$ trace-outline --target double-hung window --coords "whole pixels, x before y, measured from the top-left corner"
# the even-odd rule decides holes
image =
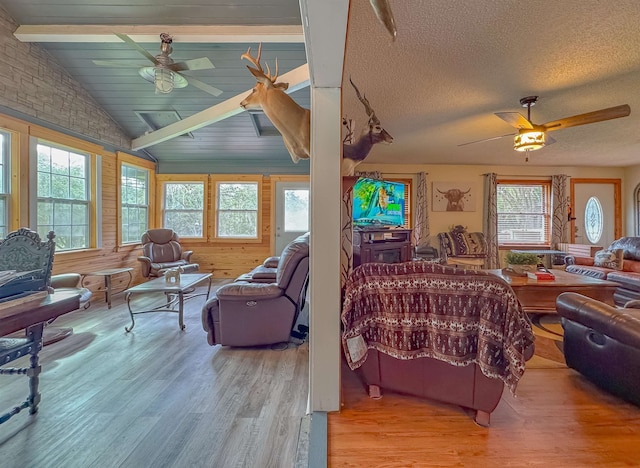
[[[139,243],[143,233],[148,229],[149,223],[149,177],[150,171],[133,165],[121,163],[121,214],[122,244],[135,243]]]
[[[56,250],[72,250],[89,248],[91,243],[90,232],[90,199],[91,195],[90,176],[91,158],[89,154],[54,145],[38,139],[37,151],[37,231],[42,238],[46,238],[48,231],[55,231]]]
[[[200,181],[168,181],[162,182],[163,192],[163,203],[162,226],[166,228],[171,228],[181,237],[195,237],[199,238],[204,237],[205,221],[204,206],[205,208],[206,180]]]
[[[216,237],[231,239],[260,239],[260,232],[259,211],[261,187],[259,181],[244,180],[240,181],[217,181],[216,186]]]
[[[9,183],[10,179],[10,174],[11,134],[6,131],[0,130],[0,239],[5,238],[9,230],[9,209],[10,187]]]
[[[551,227],[551,205],[550,201],[551,185],[550,181],[533,181],[499,180],[497,186],[498,241],[500,245],[511,246],[519,245],[546,246],[550,245]]]

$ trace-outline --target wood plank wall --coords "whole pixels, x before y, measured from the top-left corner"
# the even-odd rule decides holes
[[[118,168],[120,160],[135,158],[131,156],[105,151],[97,145],[87,148],[88,143],[75,138],[5,116],[0,115],[0,127],[10,130],[20,144],[13,182],[19,190],[15,196],[18,201],[18,205],[12,214],[10,230],[29,225],[29,152],[28,143],[30,135],[46,132],[47,138],[56,143],[94,152],[99,156],[102,185],[101,205],[94,206],[95,216],[102,216],[101,247],[79,251],[55,253],[53,274],[74,272],[80,273],[112,268],[131,267],[133,276],[132,285],[144,282],[137,257],[141,255],[141,245],[125,246],[119,245],[118,182],[120,172]],[[307,176],[273,176],[262,176],[261,195],[262,216],[260,221],[262,236],[260,240],[251,242],[225,241],[211,237],[212,222],[209,223],[209,238],[201,240],[184,239],[182,243],[185,250],[193,250],[192,261],[199,263],[201,272],[212,272],[215,279],[234,278],[260,264],[267,257],[272,255],[273,194],[273,182],[277,180],[308,180]],[[91,276],[84,279],[84,286],[92,290],[94,294],[92,301],[104,301],[104,295],[97,290],[104,285],[102,277]],[[123,274],[112,278],[114,291],[122,290],[127,284],[130,276]],[[208,202],[207,209],[212,213],[214,186],[213,178],[219,179],[225,176],[213,176],[209,178]],[[151,226],[159,226],[159,209],[150,208],[155,212],[152,217]],[[152,178],[159,178],[152,169]],[[140,160],[143,166],[151,163]],[[151,208],[157,204],[151,203]]]

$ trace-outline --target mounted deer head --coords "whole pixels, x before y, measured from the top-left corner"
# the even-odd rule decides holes
[[[284,143],[294,163],[310,157],[310,111],[298,105],[289,95],[284,92],[288,87],[288,83],[276,83],[278,72],[277,58],[275,72],[272,76],[268,64],[266,74],[260,65],[261,49],[260,43],[256,59],[250,55],[251,49],[240,57],[251,62],[255,67],[246,66],[256,79],[257,82],[249,96],[239,104],[245,109],[262,109],[266,115],[283,137]]]
[[[358,98],[363,105],[367,114],[369,117],[368,126],[364,128],[362,133],[356,141],[350,144],[346,144],[347,139],[353,140],[353,122],[349,119],[343,118],[343,123],[349,133],[343,143],[342,175],[353,175],[356,166],[362,162],[368,155],[374,144],[380,143],[389,144],[393,143],[393,137],[381,126],[380,122],[366,97],[361,95],[358,89],[350,78],[350,82],[354,89]]]

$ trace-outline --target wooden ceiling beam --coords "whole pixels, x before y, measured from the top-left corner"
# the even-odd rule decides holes
[[[248,90],[225,101],[186,118],[180,121],[132,140],[132,150],[135,151],[155,145],[179,136],[233,116],[246,111],[240,107],[240,103],[252,90]],[[289,86],[286,92],[290,93],[309,86],[309,66],[305,64],[281,76],[278,81],[289,83]]]
[[[160,33],[165,32],[170,33],[176,42],[191,43],[234,43],[243,42],[252,43],[256,42],[275,43],[304,43],[302,25],[263,25],[247,26],[225,25],[210,26],[202,25],[191,26],[177,25],[20,25],[13,34],[20,42],[38,42],[42,43],[51,42],[122,42],[114,33],[126,34],[136,42],[145,43],[157,42]]]

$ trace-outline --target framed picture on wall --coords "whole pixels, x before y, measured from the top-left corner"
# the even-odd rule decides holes
[[[476,207],[478,194],[478,182],[432,182],[432,207],[433,211],[450,211],[454,212],[459,211],[471,212],[476,211]]]

